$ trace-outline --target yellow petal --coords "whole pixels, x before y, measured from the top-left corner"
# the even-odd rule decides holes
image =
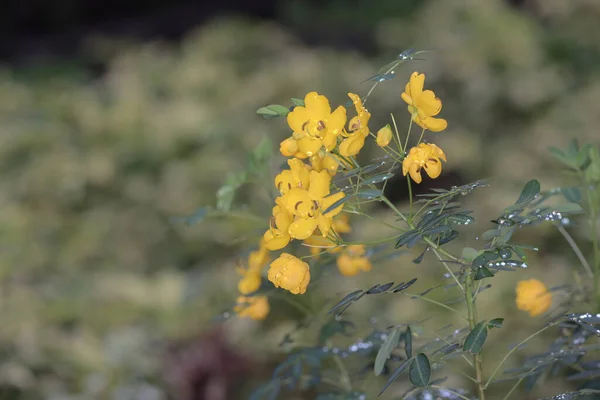
[[[302,240],[306,239],[312,235],[315,230],[317,226],[317,218],[298,218],[289,227],[288,231],[291,237],[295,239]]]
[[[309,120],[309,116],[308,112],[306,108],[301,106],[298,106],[293,109],[293,111],[287,114],[287,121],[289,126],[294,133],[302,135],[304,131],[304,124]]]
[[[426,163],[424,167],[425,170],[429,176],[430,177],[434,179],[438,177],[441,173],[442,169],[442,165],[440,160],[436,158],[430,158]]]
[[[322,236],[325,237],[327,236],[331,228],[332,222],[332,217],[327,216],[325,215],[319,214],[317,218],[318,227],[321,232]]]
[[[425,76],[424,74],[420,74],[416,71],[411,74],[411,75],[409,83],[410,95],[413,99],[414,102],[416,98],[422,93],[424,84]]]
[[[307,155],[307,156],[311,156],[317,153],[321,149],[322,145],[322,140],[308,136],[306,136],[299,140],[298,141],[298,145],[299,151]]]
[[[442,103],[440,99],[435,97],[435,93],[431,90],[427,90],[423,92],[418,96],[414,100],[414,105],[422,112],[428,116],[435,116],[440,112],[442,107]]]
[[[343,192],[338,192],[329,196],[325,197],[321,203],[321,208],[323,214],[331,205],[345,197],[345,195]],[[343,208],[343,204],[342,204],[324,215],[326,216],[333,217],[341,212]]]
[[[325,121],[331,113],[330,105],[328,100],[324,95],[320,95],[316,92],[309,92],[305,97],[305,104],[308,114],[309,119],[319,121]]]
[[[292,158],[294,159],[288,160],[288,165],[289,165],[294,186],[301,188],[307,188],[309,184],[309,170],[304,162],[296,158]]]
[[[267,230],[263,236],[265,243],[266,248],[272,251],[278,250],[284,248],[288,244],[291,239],[290,235],[286,232],[275,231],[273,230]]]
[[[332,156],[328,154],[323,158],[323,162],[322,167],[328,171],[331,176],[335,175],[337,171],[339,165],[336,159]]]
[[[313,170],[314,171],[310,171],[310,183],[308,191],[310,195],[311,199],[319,201],[323,198],[329,194],[330,190],[329,186],[330,186],[331,177],[327,171],[322,171],[318,172]]]
[[[447,161],[444,153],[441,148],[440,148],[434,144],[430,143],[429,145],[432,150],[434,156],[435,156],[443,160],[443,161]]]
[[[392,138],[392,131],[390,126],[386,124],[386,126],[380,129],[377,133],[376,142],[378,146],[382,147],[386,147],[390,142]]]
[[[283,156],[287,157],[291,157],[292,156],[297,152],[298,152],[298,148],[297,141],[292,137],[286,139],[280,143],[280,152]]]
[[[422,123],[419,123],[419,125],[434,132],[439,132],[445,130],[447,127],[447,122],[445,119],[439,118],[429,117],[422,120]]]
[[[409,166],[409,173],[414,182],[418,183],[417,184],[421,183],[422,179],[420,172],[420,167],[415,163],[414,163]]]
[[[401,95],[401,97],[408,105],[410,108],[413,104],[413,100],[411,96],[408,93],[404,92]],[[409,108],[409,113],[411,113],[410,109]],[[407,86],[408,88],[408,83]]]
[[[351,257],[346,254],[342,254],[337,258],[336,263],[341,274],[348,277],[352,276],[357,275],[359,271],[355,266],[353,262]]]
[[[335,111],[328,116],[326,126],[329,133],[335,136],[340,134],[346,122],[347,117],[346,113],[346,109],[342,106],[338,106]]]
[[[365,138],[362,134],[358,133],[343,140],[339,147],[340,154],[346,157],[353,156],[359,153],[363,147],[365,143]]]

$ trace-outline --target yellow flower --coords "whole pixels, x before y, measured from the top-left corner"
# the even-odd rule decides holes
[[[305,293],[308,284],[310,280],[310,273],[308,264],[288,253],[282,253],[279,257],[271,263],[268,273],[268,279],[273,283],[275,287],[280,287],[294,294],[301,294]]]
[[[289,170],[285,170],[283,171],[275,177],[275,185],[281,194],[285,194],[291,189],[296,187],[299,188],[307,188],[309,184],[309,178],[310,170],[304,162],[296,158],[288,160]]]
[[[329,186],[331,178],[326,171],[317,172],[313,170],[310,173],[310,182],[308,190],[298,188],[294,188],[290,190],[283,196],[278,199],[289,213],[294,215],[294,220],[289,227],[288,232],[291,237],[296,239],[303,240],[311,236],[318,226],[323,236],[327,236],[331,227],[333,217],[341,212],[343,204],[333,210],[325,214],[325,210],[337,201],[345,196],[343,192],[339,192],[333,195],[329,195]]]
[[[309,157],[315,154],[324,146],[328,152],[333,149],[337,143],[337,136],[342,132],[346,119],[346,111],[344,107],[340,105],[333,113],[327,98],[315,92],[311,92],[306,95],[304,100],[305,106],[298,106],[291,112],[287,115],[288,124],[293,132],[293,137],[297,142],[297,151],[302,153]],[[295,148],[288,142],[285,149],[285,154],[291,154]]]
[[[356,275],[361,271],[369,271],[373,268],[367,256],[365,258],[366,250],[364,245],[350,245],[344,249],[344,252],[337,257],[337,265],[341,274],[345,276],[352,276]]]
[[[238,284],[238,291],[242,294],[247,294],[255,292],[260,286],[261,281],[261,277],[260,270],[252,270],[250,269],[246,270],[242,269],[238,269],[238,273],[244,276],[242,278]]]
[[[332,223],[332,227],[336,233],[340,234],[344,233],[348,233],[352,230],[350,225],[349,224],[349,219],[347,215],[345,214],[339,214],[333,219]]]
[[[237,303],[233,310],[239,315],[237,316],[244,318],[250,318],[254,320],[261,320],[265,319],[268,314],[270,310],[270,306],[268,300],[266,296],[255,296],[249,297],[241,296],[237,298]]]
[[[382,147],[386,147],[390,142],[392,138],[392,131],[390,126],[386,124],[386,126],[380,129],[377,133],[376,142],[378,146]]]
[[[548,311],[552,301],[552,296],[543,283],[536,279],[527,280],[521,281],[517,284],[516,291],[516,304],[519,309],[528,312],[530,316],[534,317]]]
[[[318,172],[325,170],[329,173],[332,177],[336,175],[337,171],[339,165],[337,160],[330,153],[324,152],[320,152],[310,157],[311,165],[314,170]]]
[[[405,91],[401,96],[404,101],[408,104],[408,110],[412,117],[413,121],[424,129],[428,129],[434,132],[439,132],[447,129],[447,121],[440,118],[432,118],[438,115],[442,107],[442,103],[440,99],[435,97],[435,93],[430,90],[423,90],[425,75],[414,71],[405,87]]]
[[[265,243],[264,239],[261,239],[261,243],[258,250],[253,251],[249,254],[248,261],[248,269],[255,271],[261,271],[264,266],[269,263],[270,259],[269,250],[265,247]]]
[[[270,229],[265,232],[263,239],[265,248],[272,251],[281,249],[287,245],[291,239],[291,237],[288,231],[290,225],[291,225],[293,216],[283,207],[276,205],[273,209],[272,215],[273,216],[270,221]]]
[[[418,146],[411,148],[407,157],[403,161],[402,167],[404,177],[409,173],[412,179],[417,183],[421,183],[422,179],[421,174],[421,169],[424,169],[430,177],[435,179],[441,174],[442,166],[441,160],[446,161],[446,156],[440,148],[433,144],[420,143]]]
[[[357,95],[349,92],[348,95],[352,100],[358,115],[351,119],[348,125],[348,131],[341,132],[345,139],[340,144],[339,148],[340,154],[346,157],[353,156],[359,153],[364,145],[366,137],[369,135],[369,129],[368,125],[371,115],[365,107],[363,106],[361,98]]]
[[[301,159],[307,158],[307,155],[299,151],[298,146],[298,141],[293,137],[289,137],[280,143],[280,152],[283,156],[288,157],[293,157]]]

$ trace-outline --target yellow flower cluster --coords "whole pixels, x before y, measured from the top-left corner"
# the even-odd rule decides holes
[[[441,111],[442,103],[440,99],[436,97],[434,92],[430,90],[423,90],[424,85],[425,75],[414,71],[409,82],[405,85],[405,90],[401,97],[408,105],[408,110],[412,117],[412,121],[418,124],[424,130],[430,130],[434,132],[439,132],[447,129],[447,121],[443,119],[434,117]],[[416,147],[411,148],[407,155],[402,162],[403,176],[409,175],[417,184],[422,182],[421,170],[424,169],[430,178],[437,178],[441,173],[442,167],[441,160],[446,161],[446,157],[442,150],[437,146],[433,144],[423,143],[418,143]]]
[[[238,268],[238,272],[242,277],[238,283],[238,289],[241,295],[238,297],[236,305],[233,310],[241,317],[245,317],[257,320],[263,320],[268,314],[270,310],[270,305],[266,296],[245,296],[259,289],[261,282],[261,275],[263,267],[270,262],[269,250],[264,245],[264,241],[261,242],[258,250],[251,252],[248,258],[248,265],[247,269],[242,268]]]
[[[550,308],[552,301],[552,296],[544,284],[540,281],[536,279],[520,281],[517,285],[516,290],[516,301],[517,307],[521,310],[528,312],[531,317],[534,317],[544,313]]]

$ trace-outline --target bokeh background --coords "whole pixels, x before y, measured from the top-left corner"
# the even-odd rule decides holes
[[[564,147],[573,136],[584,142],[600,143],[600,3],[596,0],[311,1],[281,0],[204,2],[155,0],[142,3],[35,0],[3,4],[0,22],[0,399],[205,399],[207,385],[229,389],[225,398],[245,398],[285,356],[277,344],[304,316],[282,301],[273,301],[271,315],[263,323],[233,319],[221,325],[210,322],[236,299],[236,262],[266,224],[212,219],[190,227],[172,220],[215,202],[215,192],[230,173],[244,168],[246,155],[266,136],[276,143],[289,135],[284,120],[263,120],[254,111],[265,104],[285,104],[313,89],[342,104],[348,91],[365,94],[370,84],[360,83],[406,48],[433,50],[397,71],[397,78],[379,86],[369,100],[375,129],[389,122],[389,112],[394,112],[401,127],[409,122],[399,94],[413,69],[427,73],[427,83],[444,102],[442,116],[449,121],[449,130],[428,138],[444,148],[449,160],[435,188],[491,178],[491,186],[463,200],[479,222],[465,231],[461,243],[477,248],[476,234],[490,228],[489,220],[516,199],[524,182],[537,177],[546,189],[569,181],[547,152],[548,146]],[[516,241],[540,247],[527,270],[499,276],[481,296],[481,314],[488,318],[506,317],[505,327],[492,333],[493,345],[484,353],[490,369],[511,345],[542,326],[544,318],[531,319],[514,306],[514,285],[519,278],[538,277],[551,287],[570,282],[577,262],[551,225],[521,232]],[[376,266],[372,273],[342,279],[333,268],[302,302],[315,310],[330,305],[350,291],[384,281],[420,278],[420,291],[440,282],[439,266],[430,259],[415,267],[410,254]],[[441,310],[408,298],[385,297],[362,300],[351,309],[351,319],[368,332],[374,315],[381,326],[431,318],[425,325],[432,328],[458,322]],[[530,394],[516,393],[514,398],[535,398],[571,389],[577,383],[546,382]],[[366,240],[381,233],[381,229],[356,218],[352,238]],[[590,247],[584,224],[577,224],[570,230],[586,252]],[[390,184],[390,196],[402,207],[407,197],[400,181]],[[259,203],[250,188],[245,188],[236,196],[235,205]],[[356,387],[376,393],[385,380],[370,378]],[[552,338],[551,332],[523,351],[543,350]],[[372,144],[363,154],[364,160],[380,155]],[[296,334],[298,343],[312,338],[310,329]],[[390,398],[405,391],[401,383],[389,389]],[[311,399],[311,393],[290,395],[284,398]],[[372,211],[382,218],[388,217],[383,207]],[[282,159],[272,162],[274,175]],[[468,385],[455,377],[451,384]]]

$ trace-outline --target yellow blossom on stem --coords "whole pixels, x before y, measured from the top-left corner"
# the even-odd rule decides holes
[[[419,145],[410,149],[409,153],[403,161],[402,166],[404,176],[410,173],[410,177],[417,183],[421,183],[422,179],[421,174],[421,169],[425,169],[430,178],[436,179],[441,174],[442,166],[441,160],[446,161],[446,156],[440,148],[433,144],[420,143]]]
[[[365,256],[366,250],[364,245],[350,245],[344,249],[344,251],[337,257],[337,265],[341,274],[348,277],[356,275],[362,271],[369,271],[372,269],[372,265],[368,258]]]
[[[331,227],[333,217],[340,213],[344,205],[339,206],[327,213],[324,212],[337,201],[345,196],[343,192],[339,192],[333,195],[329,195],[329,186],[331,178],[326,171],[317,172],[312,170],[310,173],[310,182],[308,190],[297,188],[292,189],[279,199],[285,210],[294,216],[294,220],[289,227],[288,232],[291,237],[296,239],[303,240],[311,236],[318,226],[323,236],[327,236]]]
[[[288,253],[282,253],[279,257],[271,263],[268,272],[268,279],[273,283],[275,287],[280,287],[294,294],[301,294],[305,293],[310,280],[310,273],[308,264]]]
[[[269,250],[265,247],[265,243],[264,239],[261,239],[261,243],[258,250],[253,251],[249,253],[248,260],[248,269],[255,271],[261,271],[264,266],[268,264],[271,259],[270,258]]]
[[[386,147],[390,142],[392,138],[392,131],[390,126],[386,124],[386,126],[380,129],[377,133],[376,142],[378,146],[382,147]]]
[[[359,153],[364,145],[366,137],[369,135],[369,129],[368,125],[371,115],[363,105],[360,96],[349,92],[348,95],[352,100],[356,110],[357,115],[350,120],[347,131],[343,131],[342,134],[345,138],[340,144],[339,148],[340,154],[346,157],[353,156]]]
[[[249,297],[241,296],[237,298],[237,303],[234,307],[234,311],[238,314],[239,317],[246,318],[250,318],[254,320],[264,320],[270,311],[270,307],[267,296],[253,296]]]
[[[332,228],[337,234],[348,233],[352,230],[350,225],[348,216],[345,214],[338,214],[337,216],[333,218],[332,224]]]
[[[299,152],[309,157],[317,153],[324,146],[327,151],[333,150],[337,143],[337,137],[342,131],[346,121],[346,110],[343,106],[339,106],[335,111],[331,112],[331,108],[328,100],[326,97],[315,92],[310,92],[305,97],[304,102],[305,106],[298,106],[291,112],[287,115],[288,124],[293,132],[292,138],[296,140],[297,151],[291,142],[287,142],[282,152],[286,154],[291,154],[295,152]]]
[[[441,112],[442,104],[440,99],[436,97],[434,92],[430,90],[423,90],[424,85],[425,75],[417,72],[413,72],[408,83],[406,84],[404,93],[400,96],[408,105],[408,110],[412,117],[413,121],[423,128],[436,132],[444,131],[447,127],[447,120],[440,118],[433,118]]]
[[[242,269],[238,269],[238,273],[239,273],[243,276],[238,285],[238,291],[242,294],[248,294],[256,291],[260,286],[261,281],[261,277],[260,270],[256,270],[248,269],[246,270]]]
[[[516,301],[517,307],[521,310],[528,312],[531,317],[537,316],[545,312],[550,308],[552,300],[552,295],[541,281],[535,279],[534,279],[520,281],[517,285],[516,290]]]

